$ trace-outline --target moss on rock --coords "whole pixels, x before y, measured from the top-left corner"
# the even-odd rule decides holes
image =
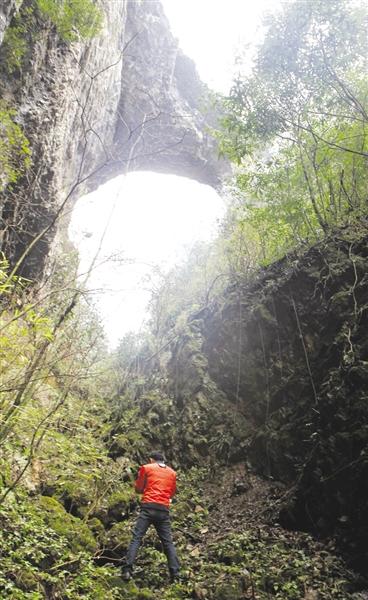
[[[111,518],[118,521],[125,517],[125,518],[129,515],[132,502],[135,503],[132,486],[128,485],[113,493],[108,497],[107,502],[108,513]]]
[[[75,552],[86,551],[91,552],[95,552],[97,547],[97,543],[93,535],[88,526],[79,519],[67,513],[62,505],[55,499],[51,497],[44,496],[39,499],[39,506],[42,512],[42,517],[48,526],[61,536],[67,539],[71,549]]]
[[[240,586],[238,582],[234,583],[228,583],[219,585],[215,592],[213,596],[214,600],[241,600],[245,598],[244,593]]]
[[[27,592],[33,591],[37,590],[39,586],[37,577],[33,570],[28,566],[23,565],[21,569],[16,575],[15,580],[20,589]]]
[[[114,524],[112,528],[105,534],[104,543],[105,547],[109,550],[113,552],[118,556],[124,555],[130,541],[131,535],[131,531],[129,525],[125,522],[120,522]]]
[[[89,528],[97,540],[102,540],[105,533],[105,529],[102,523],[98,518],[94,517],[92,519],[88,520],[87,524]]]

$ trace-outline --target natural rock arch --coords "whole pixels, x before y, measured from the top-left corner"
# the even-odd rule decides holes
[[[31,142],[34,166],[26,178],[11,191],[6,191],[1,205],[3,225],[2,248],[14,264],[28,244],[44,229],[51,227],[28,255],[21,268],[22,274],[35,279],[41,277],[56,229],[53,222],[66,197],[70,194],[69,202],[116,176],[130,171],[147,170],[186,176],[218,188],[223,176],[228,170],[227,162],[218,160],[216,142],[209,130],[216,125],[216,112],[209,108],[204,114],[202,106],[209,105],[209,91],[199,78],[193,62],[181,52],[171,32],[160,2],[137,2],[129,0],[115,2],[103,1],[106,18],[105,29],[97,39],[67,47],[54,32],[42,32],[28,56],[21,73],[11,79],[2,73],[0,83],[9,102],[18,109],[18,118]],[[3,10],[8,23],[15,10],[13,0],[7,0]],[[17,226],[21,218],[22,230]]]

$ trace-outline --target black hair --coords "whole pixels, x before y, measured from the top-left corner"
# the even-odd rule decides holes
[[[153,451],[149,453],[149,458],[151,458],[156,461],[163,462],[165,461],[165,458],[162,452],[158,451]]]

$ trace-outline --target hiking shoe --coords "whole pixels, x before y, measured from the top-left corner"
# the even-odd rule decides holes
[[[170,583],[178,583],[182,580],[180,574],[178,572],[174,573],[170,572]]]
[[[123,567],[122,570],[122,574],[121,576],[124,581],[128,581],[132,579],[133,575],[132,573],[132,569],[129,567]]]

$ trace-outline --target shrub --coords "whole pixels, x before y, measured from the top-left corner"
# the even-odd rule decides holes
[[[42,15],[48,17],[55,26],[59,34],[64,41],[71,42],[80,39],[88,39],[93,37],[100,32],[102,25],[102,13],[99,7],[91,0],[37,0],[37,5]]]
[[[7,184],[16,182],[19,177],[30,167],[31,161],[31,152],[28,139],[24,134],[21,127],[15,122],[14,118],[16,114],[15,110],[9,108],[4,101],[0,101],[0,192],[4,189]]]
[[[27,35],[32,29],[32,24],[33,8],[27,7],[22,13],[18,13],[14,18],[11,25],[6,30],[4,37],[2,49],[4,56],[3,66],[7,72],[11,74],[20,69],[22,65],[24,57],[27,51],[28,46]]]
[[[11,25],[6,30],[2,47],[2,67],[9,75],[21,69],[27,52],[34,44],[39,34],[35,19],[35,7],[36,5],[42,18],[47,19],[53,24],[62,40],[66,42],[71,42],[91,38],[97,35],[102,28],[103,16],[101,9],[91,0],[34,0],[34,5],[21,10],[14,18]]]

